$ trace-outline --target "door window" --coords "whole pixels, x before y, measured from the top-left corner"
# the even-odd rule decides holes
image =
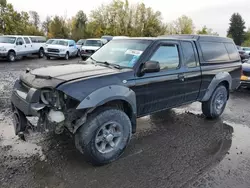
[[[21,41],[21,44],[24,44],[24,40],[23,39],[19,37],[19,39],[18,37],[16,43],[19,45]]]
[[[30,44],[30,42],[29,38],[25,37],[24,38],[24,39],[26,43],[26,44]]]
[[[178,46],[174,44],[170,44],[168,45],[161,45],[156,51],[153,55],[150,60],[159,62],[160,66],[161,71],[162,70],[177,69],[179,66],[180,61],[179,57]]]

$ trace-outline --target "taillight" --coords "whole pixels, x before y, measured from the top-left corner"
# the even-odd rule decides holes
[[[241,80],[243,81],[248,80],[248,76],[245,76],[242,69],[241,70]]]

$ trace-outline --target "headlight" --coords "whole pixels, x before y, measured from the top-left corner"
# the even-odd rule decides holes
[[[3,47],[2,48],[1,46],[0,51],[4,52],[8,50],[7,49]]]
[[[60,108],[60,104],[59,93],[57,91],[47,90],[42,90],[41,93],[41,100],[44,104],[52,106],[58,108]]]
[[[60,52],[65,52],[67,50],[65,49],[60,49]]]

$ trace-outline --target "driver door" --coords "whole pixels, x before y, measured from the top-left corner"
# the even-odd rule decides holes
[[[150,56],[146,61],[155,61],[159,62],[160,66],[160,72],[150,73],[146,73],[142,76],[136,79],[137,91],[141,91],[137,98],[138,114],[139,116],[143,116],[154,112],[170,108],[177,106],[183,103],[185,98],[185,88],[184,73],[183,75],[184,68],[182,65],[182,56],[179,42],[172,42],[162,42],[158,43]]]
[[[26,45],[22,37],[18,37],[16,41],[16,55],[19,56],[25,55],[27,50],[26,49],[25,45],[26,47]]]

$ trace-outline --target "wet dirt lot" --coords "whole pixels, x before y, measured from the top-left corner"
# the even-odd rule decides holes
[[[73,138],[69,135],[59,135],[31,133],[24,142],[15,136],[12,124],[9,99],[14,81],[27,66],[33,68],[55,64],[67,63],[63,60],[55,60],[28,59],[10,64],[0,60],[0,188],[7,188],[17,187],[24,188],[70,188],[100,187],[104,188],[131,187],[195,187],[204,188],[208,187],[233,188],[250,188],[250,116],[250,90],[242,89],[231,94],[226,110],[220,119],[211,121],[206,119],[201,115],[200,104],[196,103],[179,108],[154,114],[150,116],[138,119],[138,129],[124,155],[117,162],[101,167],[94,167],[85,162],[74,146]],[[75,62],[79,59],[71,59],[70,64]]]

